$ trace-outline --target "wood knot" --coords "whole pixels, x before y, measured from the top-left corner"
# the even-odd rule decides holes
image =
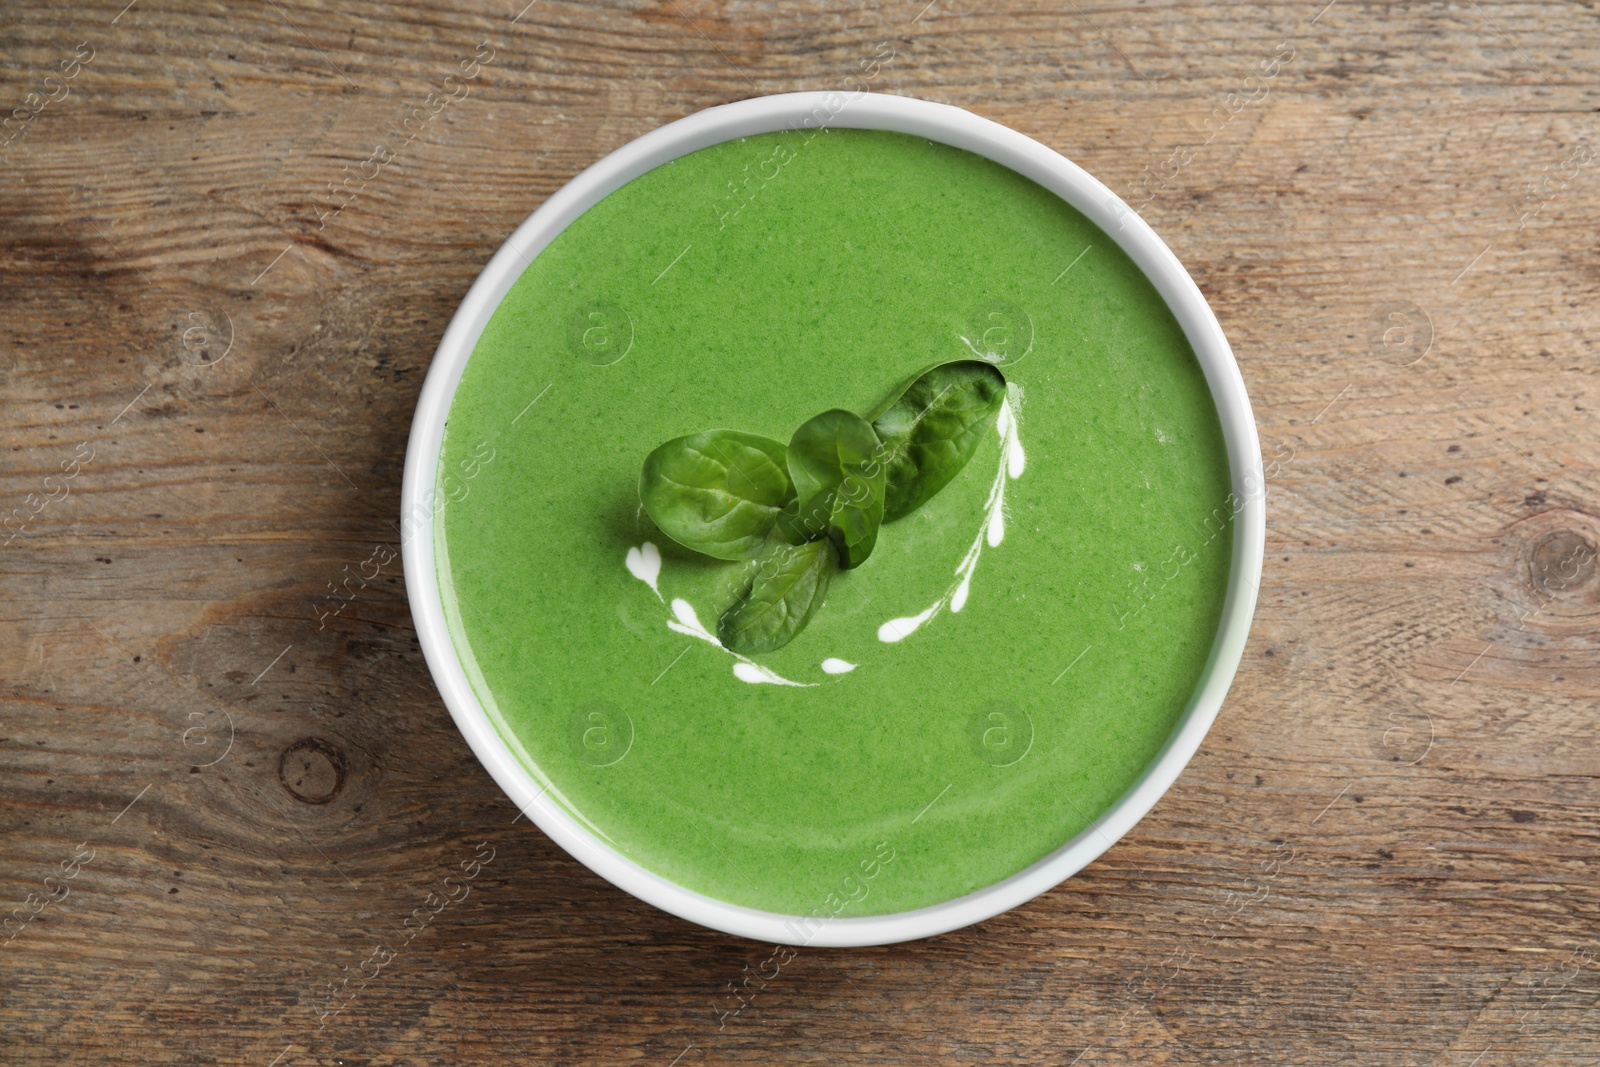
[[[1576,590],[1593,582],[1596,572],[1597,551],[1594,545],[1584,534],[1572,529],[1561,528],[1548,532],[1534,542],[1528,554],[1528,574],[1530,585],[1537,592],[1550,597]]]
[[[348,768],[348,761],[341,750],[326,740],[309,736],[292,744],[281,754],[278,772],[280,783],[290,795],[303,802],[311,804],[326,804],[335,798],[343,789]]]

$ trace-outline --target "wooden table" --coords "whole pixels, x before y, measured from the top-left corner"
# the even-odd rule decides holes
[[[4,18],[4,128],[0,480],[6,625],[0,628],[0,1060],[7,1064],[861,1063],[866,1064],[1591,1064],[1600,1061],[1600,897],[1597,421],[1600,27],[1594,7],[1487,0],[1442,4],[888,4],[869,9],[688,0],[598,4],[559,0],[194,4],[92,0],[83,5],[8,4]],[[447,319],[490,253],[542,199],[604,153],[668,120],[752,94],[841,85],[884,45],[893,50],[871,87],[961,105],[1055,146],[1141,208],[1208,294],[1240,357],[1270,468],[1268,559],[1252,640],[1229,702],[1188,772],[1135,831],[1078,877],[1009,915],[926,942],[867,950],[804,950],[721,1028],[717,1008],[771,948],[706,932],[642,904],[583,869],[516,814],[454,730],[418,651],[395,547],[402,451],[421,380]],[[465,897],[434,911],[423,903],[453,868],[488,855]],[[415,114],[410,142],[379,168],[372,145]],[[398,950],[395,931],[420,906],[427,924]]]

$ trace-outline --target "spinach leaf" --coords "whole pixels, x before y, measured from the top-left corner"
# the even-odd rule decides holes
[[[647,513],[664,534],[685,547],[716,558],[734,560],[751,558],[759,552],[781,508],[794,497],[783,444],[757,435],[728,430],[714,430],[670,440],[653,451],[645,460],[639,483],[639,496]]]
[[[978,360],[962,360],[936,366],[921,375],[875,417],[872,426],[884,444],[883,457],[887,475],[883,521],[893,521],[917,509],[952,480],[969,461],[987,429],[994,424],[1006,393],[1005,376],[992,364]]]
[[[785,521],[779,529],[790,541],[802,533],[808,542],[825,534],[837,549],[841,570],[859,566],[871,554],[884,513],[886,467],[879,456],[880,440],[870,424],[856,414],[836,408],[811,418],[796,431],[788,446],[787,465],[799,500],[794,522]]]
[[[798,546],[823,536],[826,529],[825,521],[818,523],[814,521],[808,526],[806,519],[802,517],[798,498],[793,498],[776,516],[775,529],[789,544]]]
[[[796,546],[774,537],[760,557],[755,576],[747,593],[718,620],[718,638],[726,648],[744,656],[774,651],[791,641],[805,626],[823,599],[837,564],[832,543],[820,540]]]

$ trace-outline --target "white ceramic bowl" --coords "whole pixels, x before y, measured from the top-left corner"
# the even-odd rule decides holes
[[[1266,499],[1259,443],[1246,388],[1220,326],[1194,281],[1156,233],[1113,192],[1064,157],[1023,134],[955,107],[909,98],[868,93],[808,92],[761,97],[711,108],[642,135],[579,174],[534,212],[496,253],[469,291],[443,336],[421,393],[407,449],[402,494],[403,566],[421,648],[447,706],[473,751],[507,794],[544,832],[597,874],[646,902],[703,926],[768,942],[844,946],[883,944],[931,936],[992,917],[1050,889],[1098,857],[1145,815],[1181,773],[1218,713],[1243,652],[1252,618],[1263,560]],[[634,863],[601,841],[547,796],[502,740],[469,685],[447,629],[436,572],[432,520],[443,428],[458,382],[484,327],[529,262],[583,212],[634,178],[672,159],[714,144],[751,135],[815,125],[893,131],[920,136],[990,158],[1055,193],[1105,230],[1146,274],[1175,316],[1203,367],[1224,432],[1236,508],[1230,573],[1220,625],[1205,669],[1185,710],[1156,758],[1105,813],[1050,855],[998,883],[942,904],[886,915],[816,921],[733,905],[681,887]]]

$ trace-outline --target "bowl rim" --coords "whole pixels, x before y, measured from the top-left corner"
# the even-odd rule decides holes
[[[1193,279],[1154,230],[1112,190],[1058,153],[1018,131],[956,107],[910,97],[865,92],[809,91],[756,97],[709,108],[652,130],[611,152],[568,182],[533,212],[500,247],[473,283],[443,334],[421,390],[406,450],[401,497],[401,553],[408,596],[425,660],[454,721],[481,763],[524,815],[585,866],[633,896],[693,923],[746,938],[784,944],[847,947],[885,944],[933,936],[991,918],[1053,888],[1104,853],[1143,817],[1181,774],[1220,710],[1243,653],[1254,613],[1264,553],[1265,485],[1258,435],[1245,383],[1220,325]],[[1232,556],[1222,615],[1206,666],[1167,740],[1139,777],[1096,819],[1045,857],[996,883],[946,902],[897,913],[845,918],[789,915],[728,903],[680,886],[630,860],[605,843],[562,807],[519,761],[477,699],[453,644],[442,606],[433,539],[438,464],[446,418],[464,368],[487,322],[524,269],[571,222],[617,187],[666,162],[710,145],[766,132],[830,128],[885,130],[920,136],[984,156],[1023,175],[1059,196],[1109,235],[1144,272],[1175,316],[1201,363],[1223,430],[1233,491],[1218,505],[1234,511]]]

